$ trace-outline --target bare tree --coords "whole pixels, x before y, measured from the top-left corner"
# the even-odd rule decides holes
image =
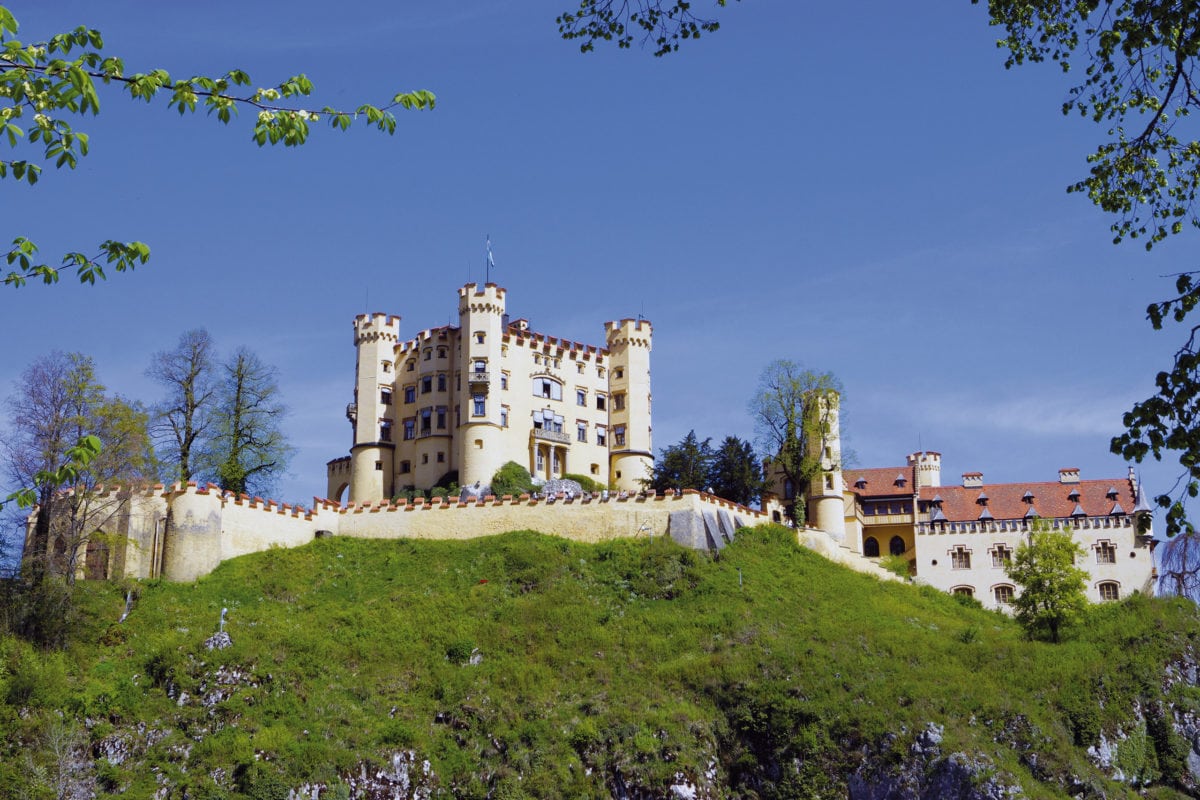
[[[7,401],[10,429],[2,443],[4,469],[8,479],[18,487],[32,487],[38,507],[34,525],[28,536],[23,559],[35,581],[47,573],[62,576],[69,583],[75,579],[89,543],[104,551],[107,547],[101,532],[119,506],[114,495],[101,495],[95,491],[100,484],[144,482],[155,477],[156,467],[147,432],[148,413],[119,397],[106,397],[103,386],[96,380],[93,361],[82,354],[54,352],[33,362],[22,376],[15,393]],[[76,443],[93,436],[104,443],[99,453],[77,468],[64,472]],[[61,479],[47,479],[53,473],[60,473]]]
[[[217,394],[217,420],[212,441],[216,478],[222,489],[239,493],[264,492],[286,467],[292,451],[279,428],[287,410],[281,401],[275,368],[263,363],[259,357],[245,348],[239,348],[223,363]]]
[[[213,412],[217,397],[216,390],[213,344],[208,332],[201,328],[182,333],[174,350],[155,352],[146,373],[166,389],[167,397],[154,407],[150,433],[165,464],[171,465],[174,476],[183,483],[192,480],[195,474],[203,471],[206,444],[213,424]]]
[[[820,473],[826,448],[830,445],[842,387],[832,373],[813,372],[790,360],[777,360],[766,366],[760,378],[759,389],[750,402],[749,409],[754,419],[761,453],[772,463],[768,472],[782,476],[784,484],[783,496],[788,501],[788,513],[798,525],[806,520],[805,506],[812,479]]]

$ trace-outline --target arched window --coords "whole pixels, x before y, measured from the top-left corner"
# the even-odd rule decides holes
[[[879,557],[880,553],[880,549],[878,541],[873,537],[867,537],[864,542],[863,549],[864,556],[869,557]]]
[[[560,401],[562,400],[562,384],[547,378],[539,377],[533,379],[533,396]]]
[[[1110,581],[1100,583],[1097,588],[1102,601],[1113,601],[1120,599],[1120,591],[1118,583]]]
[[[1009,585],[996,585],[993,590],[996,603],[1002,605],[1010,605],[1013,601],[1015,591],[1013,586]]]
[[[974,589],[970,586],[957,586],[952,589],[952,594],[959,596],[974,597]]]
[[[898,536],[893,536],[889,543],[889,553],[894,556],[902,555],[906,549],[905,543],[902,537]]]

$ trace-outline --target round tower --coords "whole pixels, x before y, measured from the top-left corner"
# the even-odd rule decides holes
[[[921,451],[907,456],[907,464],[915,469],[917,488],[924,487],[940,487],[941,454],[933,451]]]
[[[394,359],[400,333],[400,320],[398,316],[375,313],[359,315],[354,321],[354,339],[357,352],[354,399],[347,407],[347,416],[353,428],[353,443],[351,449],[351,475],[348,500],[355,503],[376,502],[392,496],[393,490],[395,434],[394,395],[396,390]]]
[[[812,413],[818,415],[818,435],[813,437],[810,446],[818,450],[822,470],[812,480],[807,499],[807,513],[810,524],[825,532],[839,543],[845,541],[845,508],[843,496],[843,484],[839,413],[839,394],[830,390],[816,400]]]
[[[458,290],[459,296],[461,403],[460,422],[456,432],[456,446],[460,485],[489,484],[494,474],[505,461],[504,430],[502,426],[500,388],[502,343],[504,331],[505,289],[493,283],[483,284],[469,283]]]
[[[653,463],[652,438],[650,353],[652,345],[652,324],[647,320],[622,319],[618,322],[605,322],[606,343],[609,353],[609,439],[610,467],[609,482],[618,489],[636,491],[643,488],[642,481],[651,478]]]

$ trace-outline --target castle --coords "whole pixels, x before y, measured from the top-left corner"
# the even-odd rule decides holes
[[[575,473],[617,490],[638,491],[652,466],[650,363],[652,325],[643,319],[605,323],[605,346],[589,345],[532,331],[526,319],[509,320],[504,287],[468,284],[458,290],[458,325],[423,330],[411,339],[401,341],[399,317],[379,313],[355,318],[356,375],[354,397],[345,411],[353,429],[350,454],[327,464],[327,497],[352,503],[379,502],[412,488],[425,490],[454,481],[464,486],[488,485],[497,469],[510,460],[524,465],[535,478],[548,480]]]
[[[667,534],[683,545],[703,549],[723,548],[741,526],[783,520],[780,499],[791,500],[797,490],[768,465],[772,488],[759,511],[691,490],[664,496],[641,491],[653,465],[650,376],[651,324],[639,318],[605,323],[605,347],[534,333],[525,318],[509,321],[504,288],[470,283],[458,290],[459,325],[427,329],[401,342],[399,317],[382,314],[361,315],[354,320],[355,395],[345,411],[353,429],[350,455],[327,462],[327,497],[306,510],[194,484],[97,490],[110,511],[80,560],[85,577],[197,579],[229,558],[278,546],[297,546],[325,534],[377,538],[468,538],[531,528],[581,541]],[[878,562],[885,554],[902,559],[914,581],[976,598],[989,608],[1007,608],[1018,590],[1003,570],[1037,518],[1070,532],[1085,549],[1089,599],[1097,602],[1154,590],[1153,537],[1143,488],[1135,478],[1082,480],[1077,469],[1062,469],[1056,482],[985,484],[981,472],[964,473],[961,486],[942,486],[940,453],[915,452],[899,467],[847,469],[842,464],[837,395],[821,398],[819,434],[810,446],[819,463],[796,534],[800,543],[854,569],[894,579]],[[504,497],[400,498],[406,489],[449,484],[485,485],[508,460],[523,464],[539,480],[581,474],[614,491],[599,494]]]
[[[1132,468],[1125,479],[1081,479],[1078,468],[1060,469],[1057,481],[984,484],[982,472],[964,472],[960,486],[941,485],[941,453],[926,450],[908,455],[903,466],[844,470],[840,460],[840,437],[835,403],[827,419],[820,469],[807,496],[808,521],[844,548],[866,559],[877,560],[886,555],[902,559],[915,582],[978,599],[987,608],[1006,609],[1019,591],[1004,571],[1020,543],[1027,540],[1036,519],[1057,530],[1069,531],[1087,554],[1078,565],[1088,573],[1087,595],[1092,602],[1115,600],[1134,592],[1153,593],[1156,575],[1149,504]],[[787,501],[794,496],[794,488],[784,484],[776,472],[772,491]],[[780,505],[767,501],[774,521],[782,521]]]

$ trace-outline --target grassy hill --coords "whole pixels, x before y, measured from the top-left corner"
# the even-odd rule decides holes
[[[1191,603],[1137,597],[1100,607],[1060,645],[1026,641],[1015,622],[935,591],[875,581],[797,547],[786,530],[771,527],[745,532],[717,558],[658,539],[584,545],[527,532],[465,542],[320,540],[301,549],[271,551],[230,561],[196,584],[93,584],[78,587],[82,616],[73,644],[65,652],[40,652],[13,638],[0,638],[0,797],[108,796],[194,798],[286,798],[288,788],[323,786],[320,797],[815,797],[936,795],[940,781],[957,780],[967,797],[988,797],[1014,785],[1029,797],[1136,796],[1130,781],[1159,798],[1187,796],[1189,743],[1178,721],[1200,709],[1196,677],[1200,615]],[[232,646],[208,651],[223,607]],[[1100,770],[1084,752],[1103,737],[1111,766]],[[137,595],[129,619],[117,624],[128,587]]]

